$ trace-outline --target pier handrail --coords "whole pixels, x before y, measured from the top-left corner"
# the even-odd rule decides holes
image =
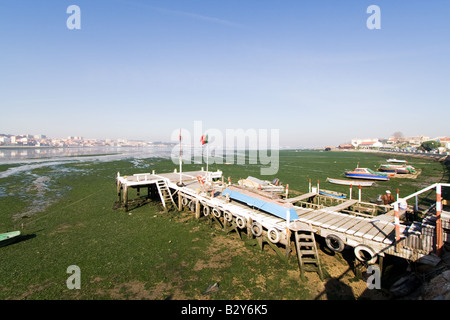
[[[442,239],[442,225],[441,216],[442,206],[441,187],[450,187],[450,183],[435,183],[412,194],[406,197],[400,198],[392,204],[394,206],[395,222],[395,231],[396,249],[399,250],[400,248],[400,242],[401,236],[400,232],[399,211],[399,204],[413,197],[416,197],[420,194],[429,190],[436,188],[436,243],[436,252],[439,257],[442,253],[443,242]]]

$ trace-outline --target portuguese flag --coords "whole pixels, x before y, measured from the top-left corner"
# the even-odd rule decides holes
[[[208,135],[206,134],[207,135],[202,135],[201,138],[200,143],[201,141],[201,145],[203,145],[208,143]]]

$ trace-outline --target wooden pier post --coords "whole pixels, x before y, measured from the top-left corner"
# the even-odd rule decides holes
[[[125,183],[123,190],[124,190],[123,195],[123,200],[126,212],[128,209],[128,188],[126,184]]]
[[[287,235],[286,250],[285,255],[287,259],[289,259],[290,253],[290,230],[289,226],[290,222],[290,210],[287,210],[286,223],[286,237]]]
[[[253,221],[249,216],[247,223],[247,235],[248,239],[253,239],[252,226]]]
[[[198,198],[196,198],[195,209],[195,218],[198,219],[200,218],[200,202]]]
[[[182,200],[182,196],[180,192],[178,192],[178,210],[181,211],[183,210]]]
[[[441,185],[437,183],[436,188],[436,254],[440,257],[442,254],[442,248],[443,244],[442,237],[442,225],[441,216],[442,204],[441,189]]]
[[[350,195],[349,200],[352,200],[352,184],[350,184]]]
[[[122,203],[121,194],[121,188],[122,190],[121,184],[118,180],[117,183],[117,191],[118,201],[120,205]]]

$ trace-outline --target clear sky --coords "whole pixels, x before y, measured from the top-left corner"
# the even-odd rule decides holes
[[[120,138],[170,141],[172,131],[182,128],[192,130],[196,120],[203,121],[203,129],[279,129],[281,146],[305,147],[331,145],[348,142],[353,138],[388,137],[398,130],[409,136],[422,134],[432,136],[450,135],[450,0],[413,1],[382,0],[277,0],[168,0],[160,1],[138,0],[0,0],[0,133],[14,133],[45,134],[52,137],[81,136],[88,138]],[[81,30],[69,30],[66,25],[68,5],[77,4],[81,10]],[[365,23],[371,15],[365,11],[373,3],[381,8],[381,30],[369,30]]]

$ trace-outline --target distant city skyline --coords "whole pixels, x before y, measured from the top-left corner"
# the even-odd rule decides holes
[[[430,137],[449,136],[450,92],[447,87],[450,82],[450,31],[448,16],[450,2],[441,0],[398,2],[384,0],[370,1],[295,0],[273,1],[139,0],[58,1],[4,0],[0,13],[0,36],[2,40],[0,88],[0,133],[40,133],[54,137],[81,136],[93,139],[120,139],[170,142],[172,133],[180,128],[192,130],[195,121],[202,121],[205,130],[248,129],[279,130],[280,146],[309,148],[345,143],[356,137],[367,138],[385,138],[400,130],[406,136],[425,134]],[[371,4],[380,7],[380,29],[369,29],[368,24],[371,14],[366,11]],[[67,10],[72,4],[79,7],[80,28],[69,28],[72,19]]]

